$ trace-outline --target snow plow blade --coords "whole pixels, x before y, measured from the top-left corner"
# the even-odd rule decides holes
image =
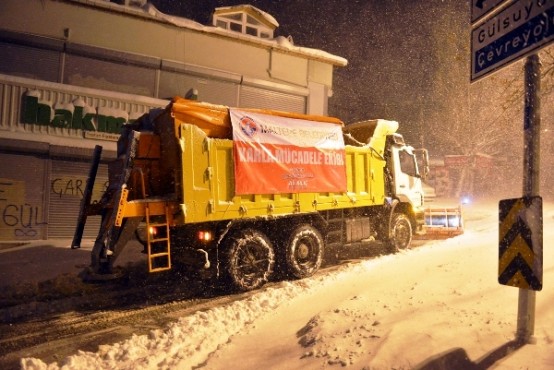
[[[463,234],[464,230],[463,223],[462,207],[460,205],[456,207],[434,207],[426,208],[424,213],[425,217],[424,233],[417,238],[427,240],[438,239],[444,239]]]

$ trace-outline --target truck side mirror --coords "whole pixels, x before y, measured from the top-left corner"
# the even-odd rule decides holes
[[[427,149],[422,148],[420,149],[415,149],[414,152],[420,173],[421,178],[424,179],[428,176],[429,172],[429,160],[428,153]]]

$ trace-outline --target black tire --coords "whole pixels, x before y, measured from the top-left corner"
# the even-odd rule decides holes
[[[146,249],[147,247],[147,234],[146,225],[145,223],[141,223],[137,228],[135,231],[135,237],[138,242]]]
[[[316,228],[306,224],[298,227],[293,231],[286,245],[285,267],[289,275],[296,278],[304,278],[313,275],[320,267],[322,263],[324,252],[324,244],[322,236]]]
[[[389,235],[387,243],[392,252],[397,252],[404,249],[408,248],[411,243],[412,239],[412,229],[410,221],[406,215],[402,213],[394,213],[392,216],[389,231]]]
[[[227,253],[227,259],[225,262],[225,275],[233,287],[241,291],[248,291],[256,289],[264,285],[269,279],[273,272],[275,260],[273,246],[266,236],[261,232],[251,229],[246,229],[237,232],[229,238],[226,244],[228,248]]]

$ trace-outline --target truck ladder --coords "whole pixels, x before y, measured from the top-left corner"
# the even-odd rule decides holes
[[[145,211],[147,244],[147,250],[148,266],[149,272],[157,272],[171,269],[170,244],[169,219],[169,206],[165,203],[165,215],[155,216],[155,220],[152,220],[148,203],[147,202]],[[151,232],[152,229],[156,232]]]

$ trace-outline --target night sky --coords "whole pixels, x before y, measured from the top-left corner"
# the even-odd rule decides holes
[[[217,7],[236,5],[248,3],[274,16],[279,23],[275,36],[292,36],[296,45],[324,50],[347,59],[349,63],[347,67],[335,69],[333,90],[335,95],[329,100],[329,114],[340,118],[347,123],[370,118],[383,118],[396,120],[401,123],[402,133],[411,141],[423,141],[421,132],[424,118],[445,120],[450,111],[448,104],[458,98],[448,96],[450,89],[437,88],[435,81],[447,79],[460,80],[452,84],[467,89],[469,66],[469,0],[355,0],[349,1],[327,0],[201,0],[150,0],[162,12],[192,19],[204,25],[210,24],[212,11]],[[437,72],[448,75],[437,77]]]
[[[500,157],[513,154],[513,145],[519,143],[523,97],[522,63],[517,63],[470,86],[470,0],[250,0],[150,0],[160,11],[181,16],[208,25],[213,8],[248,3],[274,16],[280,25],[275,36],[292,36],[296,45],[324,50],[347,59],[349,66],[335,68],[333,94],[329,101],[329,114],[349,123],[364,119],[381,118],[396,120],[400,123],[399,132],[415,147],[426,147],[433,158],[448,154],[470,154],[476,151]],[[545,128],[551,120],[554,79],[554,46],[542,50],[543,77],[541,113]],[[519,178],[519,172],[505,170],[508,179]],[[554,171],[548,170],[544,174],[552,180]],[[552,166],[552,161],[542,160],[542,164]],[[520,162],[518,151],[515,155]]]

